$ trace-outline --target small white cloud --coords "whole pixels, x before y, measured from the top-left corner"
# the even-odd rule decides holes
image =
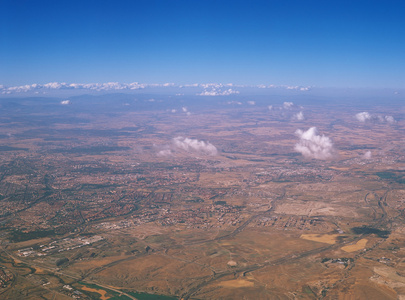
[[[372,158],[372,154],[371,151],[366,151],[363,156],[364,159],[371,159]]]
[[[304,156],[308,158],[321,159],[329,159],[333,157],[335,150],[332,142],[330,138],[323,135],[319,135],[316,127],[310,127],[307,131],[303,131],[299,128],[295,133],[300,139],[298,143],[294,147],[295,151],[299,152]]]
[[[308,91],[312,88],[310,87],[294,86],[283,86],[288,90],[293,90],[304,91]]]
[[[371,115],[367,112],[360,112],[362,113],[357,113],[355,116],[357,120],[361,122],[365,122],[372,119]]]
[[[185,138],[180,136],[177,137],[173,139],[173,143],[175,147],[183,150],[189,152],[193,152],[195,153],[208,155],[212,156],[217,155],[218,152],[216,147],[210,143],[204,141],[200,141],[196,139]]]
[[[269,105],[268,108],[269,110],[273,110],[273,105]]]
[[[157,156],[161,157],[165,157],[170,156],[172,155],[172,151],[169,149],[164,149],[166,150],[162,150],[157,153]]]
[[[51,89],[60,89],[66,86],[66,83],[51,82],[51,83],[44,84],[43,87]],[[32,88],[38,88],[39,86],[38,84],[34,84],[33,83]]]
[[[172,114],[173,113],[176,113],[178,111],[175,109],[171,109]]]
[[[283,104],[283,108],[285,109],[289,109],[295,104],[293,102],[284,102]]]
[[[209,90],[205,89],[202,93],[196,95],[205,96],[225,96],[235,94],[239,94],[239,91],[231,89],[225,90],[218,89],[214,87]]]
[[[60,102],[60,104],[65,105],[69,105],[70,104],[70,100],[64,100]]]
[[[300,121],[303,121],[305,119],[304,116],[303,112],[301,111],[297,113],[293,116],[293,119]]]
[[[396,120],[391,116],[385,116],[385,121],[390,124],[392,124],[396,123]]]
[[[185,112],[189,111],[188,110],[186,107],[182,107],[182,111]]]
[[[367,112],[360,112],[362,113],[357,113],[355,116],[357,120],[364,123],[365,122],[369,122],[367,121],[374,122],[393,124],[397,122],[396,121],[393,116],[385,115],[387,116],[378,115],[374,114],[374,116]]]
[[[257,103],[254,101],[247,101],[248,104],[253,106],[254,105]]]

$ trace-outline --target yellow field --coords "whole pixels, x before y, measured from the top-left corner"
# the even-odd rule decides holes
[[[336,238],[340,235],[338,234],[303,234],[299,237],[306,240],[308,240],[322,243],[331,244],[335,244],[336,240]]]
[[[332,169],[342,171],[346,171],[351,169],[347,167],[338,167],[332,166],[334,167],[329,167]]]
[[[224,281],[219,283],[220,286],[228,288],[237,288],[252,287],[254,286],[254,282],[249,281],[240,279],[236,279],[234,280]]]
[[[46,274],[47,273],[44,269],[37,267],[35,267],[35,274]]]
[[[93,292],[97,293],[101,295],[100,298],[102,300],[106,300],[110,298],[111,297],[106,296],[107,292],[105,290],[99,289],[95,289],[85,286],[84,286],[79,289],[87,291],[91,292]]]
[[[355,244],[342,247],[341,249],[346,252],[352,252],[364,249],[368,241],[367,239],[361,239]]]

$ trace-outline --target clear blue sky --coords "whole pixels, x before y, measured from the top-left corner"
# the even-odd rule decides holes
[[[111,81],[153,83],[173,82],[178,84],[213,82],[248,84],[273,84],[306,85],[329,87],[386,87],[403,88],[405,84],[405,1],[352,1],[331,0],[309,1],[302,0],[236,1],[212,1],[204,0],[168,1],[138,0],[126,1],[25,0],[1,0],[0,5],[0,83],[7,86],[58,81],[86,83]]]

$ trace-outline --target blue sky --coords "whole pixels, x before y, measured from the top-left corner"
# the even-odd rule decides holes
[[[260,1],[213,1],[203,0],[171,1],[136,0],[130,1],[37,1],[3,0],[0,4],[0,84],[7,86],[36,83],[59,82],[129,82],[156,83],[173,82],[179,84],[214,82],[245,84],[307,85],[323,87],[371,87],[404,88],[405,81],[405,1],[303,1],[278,0]]]

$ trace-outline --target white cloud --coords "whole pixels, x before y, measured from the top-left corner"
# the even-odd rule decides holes
[[[90,83],[86,84],[80,83],[73,83],[69,84],[64,82],[60,83],[58,82],[52,82],[44,84],[36,84],[18,86],[8,87],[0,87],[0,91],[4,94],[19,93],[24,92],[35,91],[58,90],[70,90],[74,89],[93,90],[99,91],[116,90],[133,90],[145,88],[148,85],[136,83],[138,82],[128,83],[109,82],[107,83]],[[166,86],[164,85],[158,85],[161,86]]]
[[[224,90],[215,88],[211,88],[210,90],[205,89],[202,93],[196,95],[205,96],[225,96],[235,94],[239,94],[240,92],[236,90],[230,89]]]
[[[157,156],[164,157],[170,156],[172,155],[172,151],[169,149],[164,149],[166,150],[162,150],[157,153]]]
[[[222,84],[214,83],[204,83],[197,85],[200,86],[204,88],[204,89],[211,88],[216,89],[221,88],[225,85]]]
[[[171,109],[172,114],[173,113],[176,113],[178,111],[175,109]]]
[[[190,116],[191,114],[192,113],[188,111],[187,107],[182,107],[182,111],[185,113],[186,113],[187,116]]]
[[[312,88],[310,87],[294,86],[283,86],[288,90],[293,90],[304,91],[308,91]]]
[[[295,133],[300,139],[298,143],[294,147],[295,151],[299,152],[304,156],[308,158],[321,159],[327,159],[332,158],[335,152],[333,144],[330,138],[323,135],[319,135],[316,127],[310,127],[307,131],[303,131],[299,128]]]
[[[355,116],[357,120],[364,123],[369,121],[374,122],[393,124],[397,122],[396,121],[393,116],[385,115],[387,116],[377,115],[371,115],[370,113],[366,112],[360,112],[362,113],[357,113]]]
[[[66,86],[66,83],[65,83],[51,82],[53,83],[48,83],[43,85],[44,88],[53,89],[61,89],[61,88]],[[34,88],[37,88],[41,86],[37,84],[35,84],[31,86]]]
[[[69,105],[70,104],[70,100],[64,100],[60,102],[62,105]]]
[[[367,122],[365,121],[371,120],[371,115],[367,112],[360,112],[362,113],[357,113],[355,116],[358,121],[363,122]]]
[[[196,139],[185,138],[180,136],[179,136],[173,139],[173,145],[177,148],[184,150],[188,152],[192,152],[200,154],[210,155],[212,156],[217,155],[218,152],[216,147],[210,143],[204,141],[200,141]]]
[[[293,102],[284,102],[283,104],[283,108],[285,109],[289,109],[295,104]]]
[[[364,159],[371,159],[372,158],[372,154],[371,151],[366,151],[363,156]]]
[[[142,84],[137,82],[129,83],[110,82],[104,83],[76,83],[54,82],[43,84],[36,84],[7,87],[0,85],[0,93],[5,94],[22,93],[32,91],[39,91],[43,93],[49,90],[75,90],[79,89],[97,91],[124,90],[135,90],[150,87],[157,87],[168,88],[172,87],[185,88],[202,88],[203,92],[197,95],[208,96],[222,96],[236,94],[240,92],[234,89],[238,87],[243,88],[250,87],[263,89],[264,88],[278,88],[290,90],[305,91],[310,90],[310,87],[279,85],[270,84],[266,86],[262,84],[253,86],[228,83],[227,84],[217,83],[199,83],[184,85],[178,85],[174,83],[152,84]]]
[[[391,116],[385,116],[385,121],[390,124],[392,124],[396,123],[396,120]]]
[[[243,105],[242,104],[242,102],[236,101],[229,101],[226,103],[230,105],[231,104]]]
[[[250,105],[254,105],[257,103],[254,101],[248,101],[246,102]]]
[[[274,109],[273,108],[273,105],[269,105],[268,108],[270,110]]]
[[[303,121],[305,119],[304,116],[303,112],[301,111],[297,113],[293,116],[293,119],[300,121]]]

